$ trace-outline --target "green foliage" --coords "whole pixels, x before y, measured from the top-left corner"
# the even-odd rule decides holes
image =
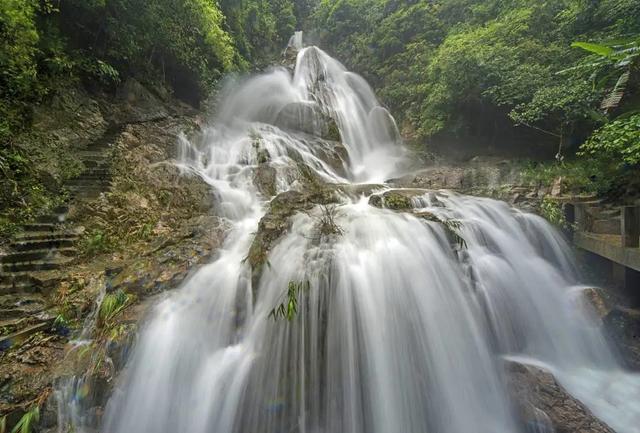
[[[40,419],[40,411],[38,406],[35,406],[26,412],[14,427],[11,431],[11,433],[32,433]]]
[[[280,52],[296,28],[298,20],[295,13],[297,1],[285,0],[248,0],[240,2],[233,0],[221,0],[220,6],[226,17],[226,24],[235,41],[236,46],[242,58],[239,63],[245,65],[247,61],[256,64],[268,63],[269,58]],[[307,10],[308,6],[302,5],[303,9]]]
[[[36,2],[31,0],[7,0],[0,3],[0,144],[8,139],[12,131],[20,128],[22,120],[28,113],[28,105],[38,93],[36,88],[37,66],[36,57],[39,38],[35,23]]]
[[[568,225],[562,206],[559,202],[553,200],[548,197],[545,197],[542,202],[540,206],[540,211],[542,216],[550,222],[558,227],[563,228],[568,228],[567,225]]]
[[[129,295],[120,289],[115,292],[106,294],[101,302],[98,315],[101,323],[103,324],[107,324],[119,313],[127,306],[131,298]]]
[[[636,59],[637,52],[627,36],[638,32],[639,25],[640,7],[632,0],[528,2],[521,0],[443,0],[411,2],[348,0],[322,0],[313,16],[323,44],[369,80],[402,124],[419,137],[435,139],[443,135],[478,139],[480,135],[501,136],[498,127],[539,134],[542,140],[566,142],[585,135],[607,120],[598,110],[603,97],[609,95],[607,106],[616,106],[622,89],[633,84],[633,75],[626,84],[620,71],[603,81],[604,77],[617,69],[630,67],[629,58]],[[619,39],[609,44],[579,43],[574,45],[607,55],[594,70],[594,58],[571,48],[571,41],[594,39]],[[532,128],[514,129],[518,124]]]
[[[285,319],[290,322],[294,319],[298,311],[298,297],[302,291],[307,291],[310,289],[310,285],[309,281],[303,282],[290,281],[288,284],[287,290],[283,296],[283,301],[271,310],[269,314],[269,317],[277,321],[279,319]]]
[[[104,253],[113,250],[115,247],[115,241],[110,237],[108,233],[101,229],[94,229],[82,238],[81,249],[85,255],[92,255]]]
[[[595,54],[587,58],[579,65],[571,69],[586,69],[592,71],[591,78],[596,88],[610,88],[609,92],[602,102],[601,107],[605,112],[609,112],[619,107],[631,78],[637,73],[640,66],[640,36],[598,44],[583,42],[574,42],[571,46]]]
[[[631,167],[640,165],[640,114],[636,114],[629,117],[613,121],[607,124],[598,130],[581,146],[579,154],[583,156],[609,160],[621,169],[625,166]]]

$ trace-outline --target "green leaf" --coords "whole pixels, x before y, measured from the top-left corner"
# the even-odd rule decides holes
[[[605,45],[585,42],[573,42],[570,47],[576,48],[580,48],[586,51],[606,57],[610,57],[614,53],[614,49],[610,47]]]

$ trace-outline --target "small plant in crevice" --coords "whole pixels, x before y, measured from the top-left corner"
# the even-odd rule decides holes
[[[458,248],[463,249],[467,248],[467,243],[465,239],[461,236],[459,232],[462,227],[463,223],[459,220],[455,219],[445,219],[441,218],[430,212],[420,212],[415,215],[423,219],[441,224],[444,228],[448,235],[455,243]]]
[[[109,235],[104,231],[100,229],[95,229],[88,234],[83,237],[81,245],[82,250],[86,255],[90,255],[102,253],[106,252],[110,250],[114,247],[114,243]]]
[[[69,322],[63,314],[59,314],[54,320],[52,328],[54,332],[62,336],[70,336],[71,330]]]
[[[272,318],[275,320],[284,319],[290,322],[294,319],[298,311],[298,298],[300,293],[305,290],[307,291],[310,289],[310,285],[309,281],[300,282],[290,281],[288,284],[287,291],[283,294],[282,301],[271,310],[268,317]]]
[[[338,214],[338,210],[337,206],[333,205],[323,205],[320,207],[321,213],[317,220],[317,228],[318,236],[342,235],[344,232],[340,226],[336,223],[336,218]]]
[[[454,241],[458,247],[462,249],[467,247],[467,243],[465,239],[461,236],[459,232],[463,225],[461,221],[456,219],[447,219],[445,220],[441,219],[440,221]]]
[[[100,305],[98,315],[101,324],[107,324],[120,312],[127,306],[131,298],[130,296],[122,290],[118,290],[115,292],[106,294]]]
[[[21,418],[11,431],[11,433],[32,433],[35,427],[40,419],[40,411],[39,406],[36,405],[26,412]],[[0,423],[0,432],[4,432],[4,426],[6,429],[6,420],[2,423]]]

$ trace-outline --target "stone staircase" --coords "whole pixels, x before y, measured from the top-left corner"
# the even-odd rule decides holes
[[[107,134],[78,154],[86,168],[79,176],[66,182],[64,186],[70,193],[70,199],[68,205],[61,206],[23,226],[23,231],[12,239],[6,254],[0,256],[0,351],[33,333],[49,326],[54,319],[47,311],[49,305],[48,296],[60,278],[58,270],[72,264],[77,253],[77,243],[82,234],[82,229],[75,227],[67,219],[69,206],[84,201],[93,200],[110,188],[110,167],[111,151],[110,144],[114,138],[114,134]]]

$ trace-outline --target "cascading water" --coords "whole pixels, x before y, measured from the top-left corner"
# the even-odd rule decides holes
[[[621,370],[601,334],[575,301],[576,277],[568,246],[543,219],[516,211],[499,202],[442,192],[412,198],[416,208],[447,219],[459,219],[466,248],[453,248],[443,225],[414,215],[370,206],[365,197],[355,201],[345,198],[332,215],[337,229],[327,235],[316,234],[323,208],[293,215],[290,228],[270,252],[257,287],[252,287],[251,267],[245,260],[269,199],[256,185],[256,174],[268,159],[274,193],[305,188],[298,179],[301,165],[327,183],[378,182],[402,171],[403,152],[393,118],[379,105],[367,83],[316,47],[301,49],[293,77],[283,68],[255,77],[227,90],[218,119],[199,146],[183,140],[181,166],[207,179],[217,194],[219,212],[234,223],[218,259],[197,272],[183,287],[156,307],[109,402],[102,427],[104,433],[154,432],[333,433],[452,433],[525,431],[515,416],[503,380],[502,359],[506,356],[546,365],[571,392],[620,432],[637,432],[640,421],[640,379]],[[291,321],[269,318],[270,311],[280,303],[290,282],[301,282],[298,313]],[[291,118],[304,123],[303,127],[321,133],[328,119],[335,119],[345,150],[339,153],[334,142],[291,130]]]

